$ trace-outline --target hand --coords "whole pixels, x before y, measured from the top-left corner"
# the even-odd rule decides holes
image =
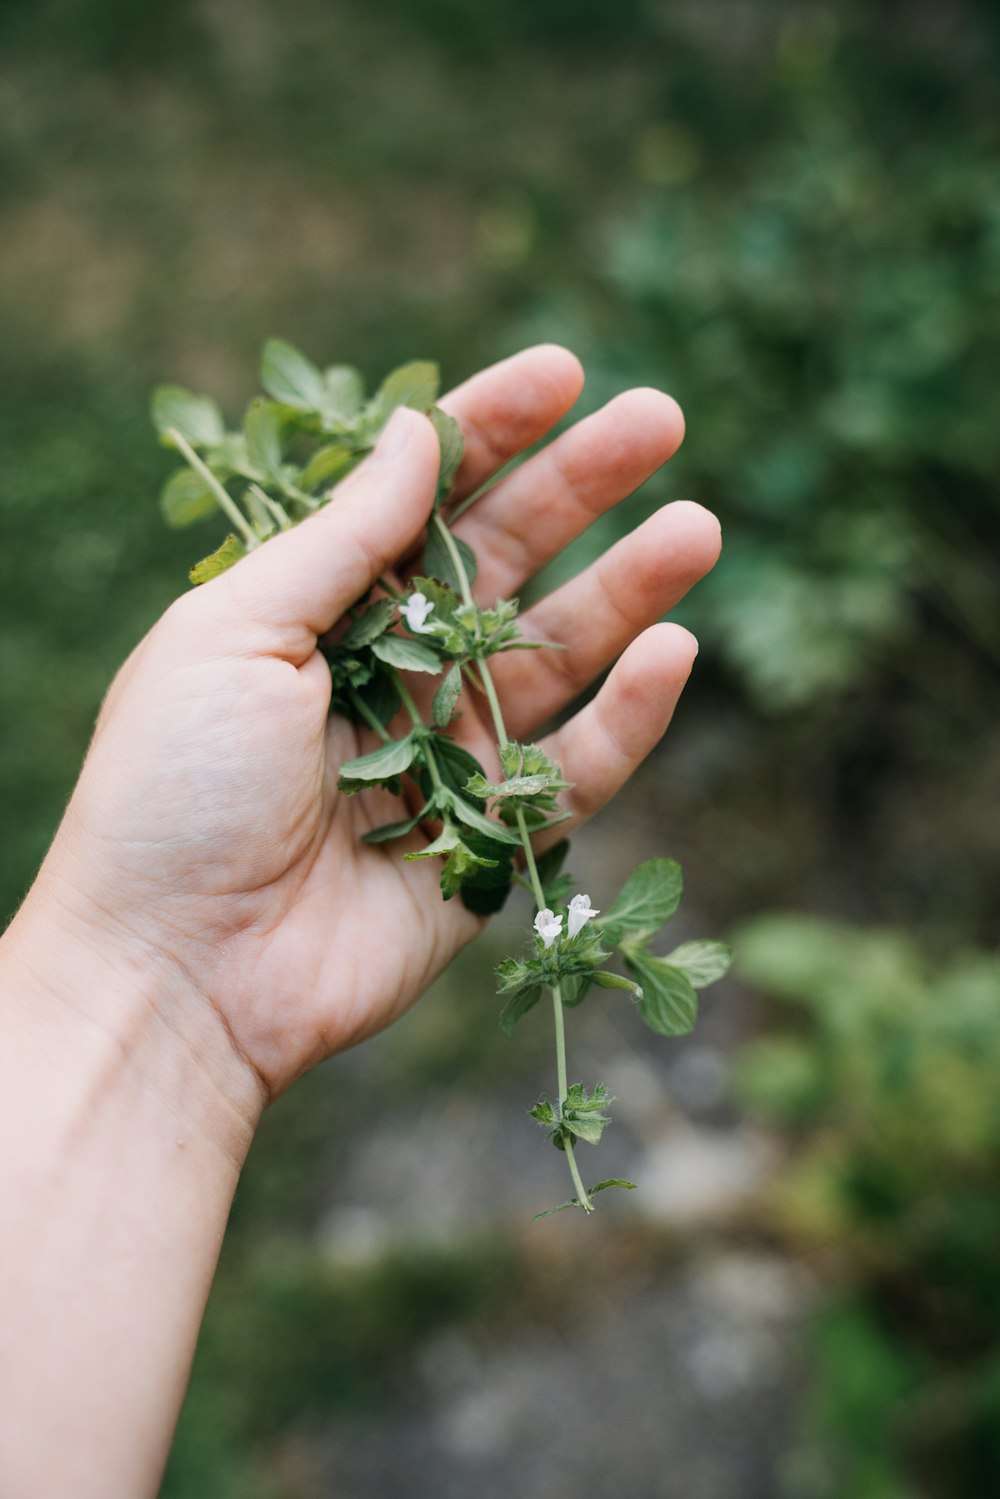
[[[126,662],[107,695],[83,772],[32,899],[47,893],[70,927],[116,960],[171,974],[170,987],[223,1022],[237,1067],[247,1066],[271,1097],[321,1059],[384,1028],[407,1008],[482,924],[456,900],[441,902],[436,861],[402,862],[400,845],[367,846],[359,838],[367,827],[406,815],[385,791],[348,798],[337,792],[338,765],[372,746],[366,731],[328,714],[331,680],[316,641],[376,579],[417,547],[432,504],[439,455],[432,427],[416,412],[397,412],[375,453],[338,489],[336,502],[173,605]],[[511,735],[527,740],[619,656],[599,694],[545,743],[574,785],[567,802],[576,824],[598,810],[663,735],[697,649],[686,630],[655,622],[714,564],[720,543],[717,521],[698,505],[678,501],[664,507],[575,580],[550,594],[522,617],[525,636],[565,641],[569,649],[497,656],[494,672]],[[580,423],[498,483],[455,527],[479,554],[479,600],[511,595],[599,514],[632,491],[673,454],[683,435],[682,415],[669,396],[636,389]],[[563,416],[578,396],[583,376],[573,355],[541,346],[484,371],[441,402],[461,423],[467,443],[455,495],[471,493]],[[495,773],[495,739],[477,703],[466,693],[457,735]]]

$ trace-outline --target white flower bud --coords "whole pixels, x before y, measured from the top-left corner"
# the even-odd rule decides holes
[[[591,907],[589,895],[585,894],[577,894],[570,900],[568,911],[568,935],[571,939],[576,936],[586,923],[593,917],[599,914],[599,910]]]

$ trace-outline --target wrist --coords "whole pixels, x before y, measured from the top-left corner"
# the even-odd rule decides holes
[[[186,1143],[203,1144],[240,1169],[269,1095],[260,1075],[238,1049],[221,1016],[182,965],[135,933],[118,930],[88,909],[86,900],[60,890],[57,877],[44,870],[0,943],[0,973],[7,1024],[31,1046],[33,1057],[58,1077],[68,1102],[96,1077],[109,1084],[119,1074],[158,1115],[160,1125]]]

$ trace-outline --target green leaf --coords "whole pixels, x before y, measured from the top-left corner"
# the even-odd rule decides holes
[[[462,679],[460,666],[456,662],[444,677],[433,699],[432,710],[433,721],[440,729],[447,727],[454,715],[457,702],[461,692]]]
[[[461,795],[452,793],[449,797],[449,808],[462,823],[496,842],[519,847],[521,841],[519,836],[500,823],[489,819]]]
[[[216,550],[191,568],[189,574],[190,581],[197,585],[202,584],[225,572],[245,555],[245,544],[231,532]]]
[[[436,526],[432,524],[429,528],[423,556],[424,570],[430,577],[443,583],[457,594],[461,594],[461,582],[449,552]],[[478,568],[477,559],[471,547],[458,537],[452,537],[457,549],[470,584],[476,579]]]
[[[636,1184],[626,1179],[605,1179],[589,1189],[587,1195],[591,1198],[599,1192],[609,1188],[636,1189]],[[568,1208],[576,1207],[581,1208],[583,1204],[575,1197],[568,1201],[534,1215],[530,1221],[534,1222]]]
[[[371,647],[374,655],[383,662],[398,669],[436,674],[442,670],[441,657],[429,646],[402,636],[386,634],[375,640]]]
[[[352,366],[340,364],[328,367],[324,372],[325,394],[323,408],[325,425],[329,428],[349,427],[356,422],[364,404],[364,381],[359,371]]]
[[[406,406],[425,412],[433,405],[437,397],[440,381],[438,364],[428,361],[414,361],[403,365],[392,371],[383,381],[370,405],[370,414],[382,424],[397,407]]]
[[[471,778],[466,787],[467,792],[482,800],[491,799],[525,798],[545,789],[549,783],[548,778],[543,775],[514,777],[499,783],[492,783],[480,774]]]
[[[274,404],[258,397],[249,404],[244,420],[244,432],[250,463],[271,478],[278,478],[281,474],[282,461],[279,416]]]
[[[381,598],[371,605],[352,621],[349,627],[337,645],[338,649],[350,651],[359,649],[371,643],[385,632],[392,623],[396,606],[391,598]]]
[[[264,345],[260,373],[261,383],[267,393],[280,403],[300,409],[314,411],[322,411],[326,393],[326,386],[321,372],[312,362],[290,343],[277,338],[270,338]]]
[[[223,419],[217,404],[209,398],[198,396],[182,387],[174,385],[160,385],[153,391],[150,412],[152,420],[163,438],[173,428],[195,448],[210,448],[221,442],[225,434]]]
[[[641,864],[627,880],[616,902],[597,922],[611,941],[618,943],[626,935],[632,933],[649,934],[659,929],[675,912],[680,902],[683,885],[681,868],[675,861],[665,858],[655,858]]]
[[[589,975],[590,981],[602,988],[627,991],[638,998],[641,991],[640,986],[630,979],[605,970],[598,970]]]
[[[437,491],[439,501],[446,498],[452,487],[458,469],[464,455],[464,437],[460,425],[454,418],[437,406],[430,408],[429,416],[438,437],[440,448],[440,461]]]
[[[346,793],[352,794],[368,785],[389,780],[405,771],[413,762],[419,747],[419,738],[412,733],[400,740],[392,741],[367,754],[345,762],[340,768],[340,786]]]
[[[473,913],[482,916],[493,915],[502,908],[512,888],[514,849],[467,829],[463,834],[463,842],[484,861],[481,867],[474,868],[463,880],[461,896],[464,905]]]
[[[586,996],[590,986],[590,975],[576,975],[561,978],[559,982],[561,1003],[566,1007],[577,1007]]]
[[[432,857],[449,855],[461,845],[460,835],[452,825],[446,824],[436,839],[422,849],[409,852],[403,856],[405,861],[410,862],[417,861]]]
[[[643,951],[633,951],[626,956],[626,965],[635,976],[643,991],[638,1003],[638,1010],[646,1024],[659,1035],[673,1036],[686,1034],[693,1028],[697,1014],[697,995],[686,973],[665,960]]]
[[[433,746],[440,776],[447,788],[459,796],[466,796],[464,789],[471,776],[477,773],[483,773],[483,767],[471,753],[449,736],[441,734],[434,737]],[[490,837],[494,824],[490,823]]]
[[[199,475],[188,467],[174,471],[165,483],[160,495],[160,509],[168,525],[178,529],[187,527],[211,516],[215,511],[218,503],[213,492]]]
[[[312,456],[299,475],[298,483],[301,488],[310,492],[322,485],[332,485],[344,477],[359,462],[359,455],[353,450],[341,444],[331,444],[319,448]]]
[[[558,1123],[558,1116],[554,1105],[547,1099],[542,1099],[529,1111],[529,1115],[542,1125],[551,1126]]]
[[[258,538],[263,540],[273,535],[277,528],[275,519],[265,502],[267,497],[258,486],[251,484],[244,492],[243,500],[253,529]]]
[[[428,809],[426,805],[416,814],[412,818],[397,822],[383,825],[372,829],[362,835],[362,841],[368,844],[375,845],[403,837],[415,829],[427,813]]]
[[[664,961],[684,971],[694,989],[701,989],[717,981],[728,971],[732,961],[732,950],[724,943],[707,940],[696,940],[682,943],[665,957]]]
[[[588,1094],[583,1082],[570,1085],[567,1091],[565,1103],[567,1107],[579,1112],[600,1112],[614,1101],[604,1084],[598,1084],[593,1093]]]
[[[542,994],[542,985],[535,985],[521,990],[510,999],[501,1012],[499,1019],[500,1028],[508,1036],[512,1035],[519,1019],[536,1005]]]

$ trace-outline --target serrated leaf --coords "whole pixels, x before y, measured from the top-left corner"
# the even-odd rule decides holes
[[[210,448],[221,442],[225,434],[224,422],[218,406],[212,399],[197,395],[178,385],[160,385],[154,391],[151,399],[150,412],[153,423],[164,438],[170,429],[174,429],[195,448]]]
[[[451,489],[458,469],[464,455],[464,437],[460,426],[456,419],[437,406],[433,406],[428,414],[438,437],[440,449],[440,459],[437,492],[439,502],[447,496]]]
[[[207,582],[226,571],[243,557],[246,551],[244,543],[231,532],[216,550],[191,568],[189,574],[190,581],[197,585]]]
[[[432,578],[444,584],[457,594],[461,593],[461,582],[449,552],[436,526],[432,524],[429,529],[425,545],[423,560],[424,571]],[[458,537],[452,537],[460,557],[469,583],[474,582],[479,570],[475,554],[470,546]]]
[[[169,476],[161,491],[160,498],[161,513],[169,526],[176,529],[185,528],[211,516],[215,511],[218,503],[213,492],[199,475],[190,468],[178,469]]]
[[[432,715],[435,725],[440,728],[446,728],[453,718],[457,702],[461,692],[462,679],[460,666],[455,662],[445,675],[435,694],[432,705]]]
[[[529,1115],[542,1125],[551,1126],[558,1123],[558,1116],[554,1105],[547,1099],[543,1098],[529,1111]]]
[[[360,460],[359,453],[341,444],[324,445],[315,452],[300,473],[298,481],[300,487],[307,491],[312,491],[322,485],[331,486],[346,476]]]
[[[437,674],[442,670],[442,662],[440,656],[429,646],[402,636],[386,634],[375,640],[371,647],[373,654],[380,660],[396,669]]]
[[[508,1001],[501,1012],[499,1019],[500,1029],[508,1036],[512,1035],[520,1018],[536,1005],[542,994],[542,986],[536,985],[521,990]]]
[[[665,957],[664,961],[684,972],[695,989],[702,989],[717,981],[728,971],[732,961],[732,950],[722,942],[706,940],[693,940],[681,944]]]
[[[246,439],[247,453],[250,463],[271,478],[277,478],[281,475],[282,461],[279,417],[274,404],[259,397],[251,401],[244,418],[244,434]]]
[[[385,633],[393,621],[396,605],[390,597],[377,600],[352,621],[344,635],[338,643],[338,648],[347,651],[357,650],[371,643]]]
[[[652,933],[659,929],[676,911],[681,899],[683,885],[681,868],[675,861],[665,858],[656,858],[641,864],[627,880],[616,902],[597,922],[611,941],[617,942],[630,933]]]
[[[403,739],[392,741],[367,754],[345,762],[340,768],[340,785],[349,794],[367,785],[389,780],[405,771],[413,762],[419,748],[419,741],[416,735],[411,733]]]
[[[686,1034],[693,1028],[697,1015],[697,995],[686,973],[663,959],[642,951],[633,951],[626,956],[626,965],[633,974],[643,991],[637,1005],[640,1014],[647,1025],[658,1034],[672,1036]]]
[[[262,386],[276,401],[302,410],[321,411],[326,393],[325,383],[320,369],[290,343],[278,338],[271,338],[265,343],[262,356],[260,375]]]
[[[592,1093],[588,1094],[583,1082],[571,1084],[567,1090],[565,1103],[566,1107],[582,1112],[599,1112],[609,1105],[614,1101],[605,1085],[601,1084],[597,1085]]]
[[[370,415],[382,424],[397,407],[406,406],[425,412],[433,405],[437,397],[440,381],[438,364],[430,361],[413,361],[396,368],[384,379],[370,405]]]

